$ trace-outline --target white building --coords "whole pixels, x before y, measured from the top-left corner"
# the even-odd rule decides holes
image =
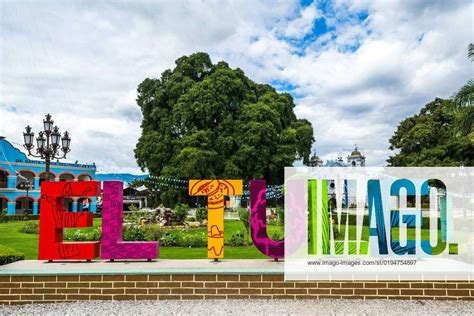
[[[336,159],[327,160],[325,164],[321,158],[314,153],[309,162],[307,166],[314,167],[364,167],[366,157],[358,150],[358,146],[356,144],[354,149],[351,153],[346,159],[346,162],[344,162],[343,158],[339,157]],[[354,185],[356,184],[352,181],[345,182],[344,195],[344,204],[355,205],[356,198],[354,194],[356,191]],[[329,181],[328,190],[328,196],[335,196],[335,188],[334,181]]]

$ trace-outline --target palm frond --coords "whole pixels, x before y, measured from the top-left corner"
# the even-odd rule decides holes
[[[473,62],[474,60],[474,44],[472,43],[471,42],[468,46],[468,58],[470,58]]]
[[[462,107],[469,106],[473,106],[474,104],[474,80],[469,80],[464,86],[460,88],[453,98],[455,107],[457,108]]]
[[[474,123],[474,107],[470,107],[470,108],[466,114],[462,119],[460,123],[459,129],[462,133],[467,134],[468,134],[472,131]]]

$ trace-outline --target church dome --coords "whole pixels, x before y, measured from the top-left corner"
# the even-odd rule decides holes
[[[322,165],[323,161],[320,158],[315,152],[311,157],[308,163],[308,167],[309,166],[313,167]]]
[[[354,150],[351,153],[350,157],[362,157],[362,155],[360,151],[358,151],[358,146],[356,145]]]
[[[352,150],[351,156],[361,156],[361,154],[356,148],[353,152]]]
[[[318,157],[315,153],[310,159],[310,161],[320,161],[319,155]]]

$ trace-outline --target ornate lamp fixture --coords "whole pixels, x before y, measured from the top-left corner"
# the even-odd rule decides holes
[[[61,135],[57,126],[53,127],[54,123],[50,114],[47,114],[43,122],[43,126],[44,130],[39,132],[36,141],[36,154],[32,152],[35,147],[34,144],[34,134],[29,124],[26,128],[26,132],[23,133],[24,139],[24,147],[29,151],[27,155],[45,160],[46,168],[46,180],[49,181],[50,168],[51,160],[57,159],[57,160],[66,158],[66,154],[70,152],[70,146],[71,138],[66,130],[62,136]]]

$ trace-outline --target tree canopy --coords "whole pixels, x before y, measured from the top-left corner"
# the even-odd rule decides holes
[[[241,69],[232,69],[223,61],[213,64],[207,53],[196,53],[189,56],[184,56],[176,60],[174,69],[169,69],[163,72],[160,79],[146,79],[139,85],[137,102],[143,114],[142,133],[135,150],[135,156],[140,167],[149,171],[151,175],[167,176],[187,179],[222,178],[235,178],[247,180],[254,178],[266,179],[270,183],[282,183],[284,176],[284,166],[291,166],[295,160],[308,161],[312,145],[314,141],[311,123],[303,119],[296,119],[293,99],[288,93],[279,93],[269,85],[256,83],[247,77]]]
[[[460,133],[458,127],[460,122],[465,120],[466,115],[472,110],[468,107],[462,107],[453,112],[453,100],[446,100],[437,98],[429,103],[417,114],[402,121],[389,141],[391,150],[397,150],[396,154],[392,156],[387,160],[390,166],[457,166],[461,165],[468,166],[474,166],[474,145],[472,132],[471,134]]]

